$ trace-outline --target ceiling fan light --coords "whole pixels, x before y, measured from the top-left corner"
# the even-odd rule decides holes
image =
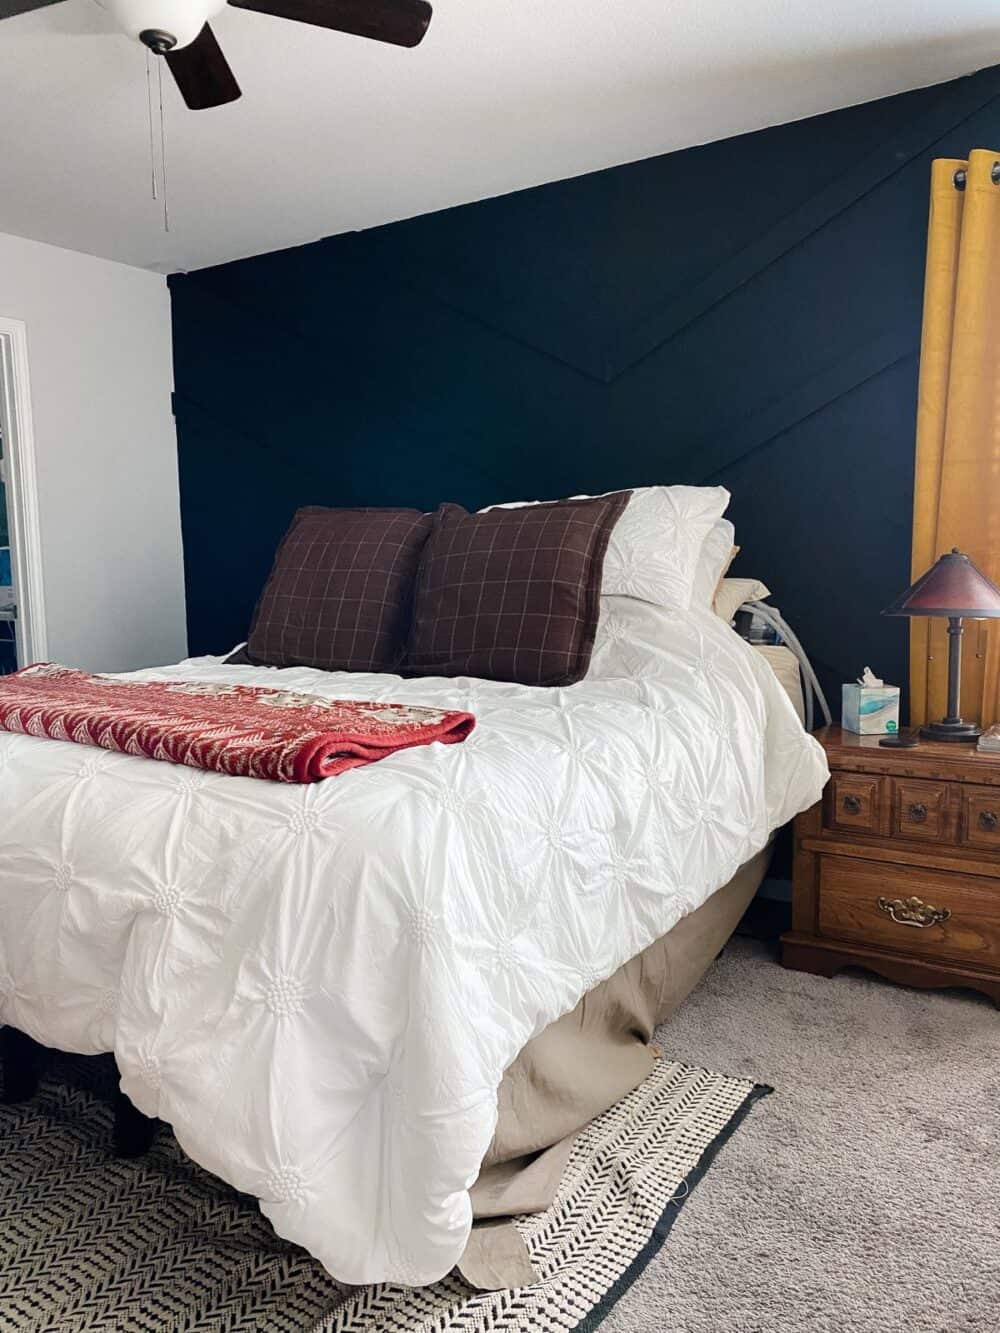
[[[98,0],[127,34],[139,41],[143,32],[152,30],[174,37],[173,49],[180,49],[192,43],[202,30],[206,22],[225,7],[226,0]]]

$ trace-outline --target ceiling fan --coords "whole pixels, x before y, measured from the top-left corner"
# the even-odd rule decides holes
[[[208,22],[228,4],[234,6],[406,47],[417,46],[425,34],[433,12],[428,0],[97,0],[128,34],[165,60],[189,109],[212,108],[236,100],[242,93]],[[0,19],[46,7],[62,0],[0,0]]]

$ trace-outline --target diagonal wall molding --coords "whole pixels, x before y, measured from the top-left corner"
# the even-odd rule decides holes
[[[902,333],[888,333],[866,343],[838,362],[805,379],[777,401],[737,423],[692,442],[678,468],[678,479],[691,484],[711,484],[722,473],[777,438],[828,407],[864,383],[919,351],[919,330],[907,330]]]
[[[760,238],[687,291],[648,316],[623,335],[605,365],[603,378],[611,383],[749,281],[930,150],[940,140],[978,112],[1000,99],[1000,69],[989,69],[965,81],[956,109],[954,87],[949,84],[949,94],[904,132],[883,143],[851,171],[808,200]]]
[[[171,279],[183,520],[191,651],[223,651],[244,633],[277,539],[297,504],[399,504],[431,509],[446,499],[474,508],[498,499],[604,491],[627,485],[721,480],[730,486],[741,551],[738,570],[764,578],[835,691],[869,659],[891,680],[906,679],[906,637],[879,613],[909,577],[914,404],[930,158],[957,155],[1000,134],[999,69],[883,102],[529,192],[530,198],[487,200],[465,208]],[[676,207],[669,250],[661,220]],[[861,484],[874,465],[885,484]]]
[[[403,257],[387,243],[383,257],[401,288],[436,303],[509,341],[555,361],[598,383],[612,384],[731,295],[933,148],[938,141],[1000,98],[1000,69],[988,69],[948,88],[933,107],[902,132],[881,143],[850,171],[810,198],[749,245],[687,289],[639,318],[630,328],[613,332],[604,344],[570,350],[531,336],[501,319],[491,318],[469,295],[472,278],[468,273],[438,271],[424,277],[415,253],[407,249]]]
[[[1000,99],[1000,70],[987,69],[947,87],[945,93],[906,130],[885,141],[847,173],[810,198],[750,244],[688,288],[635,320],[630,328],[611,331],[603,341],[569,347],[545,341],[490,315],[468,296],[475,275],[457,270],[423,271],[417,255],[405,242],[405,222],[380,229],[369,260],[391,274],[398,287],[420,300],[431,300],[457,317],[506,341],[549,359],[596,383],[613,384],[698,320],[914,162],[928,153],[942,138]],[[207,288],[213,288],[212,269],[199,275]],[[215,292],[223,300],[233,301],[232,292]],[[248,314],[265,314],[243,301]]]

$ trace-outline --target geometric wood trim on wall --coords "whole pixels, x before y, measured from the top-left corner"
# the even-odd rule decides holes
[[[923,156],[943,135],[1000,99],[1000,70],[990,69],[968,79],[957,101],[953,92],[947,99],[948,115],[942,119],[940,103],[900,134],[880,144],[851,171],[808,200],[769,231],[693,287],[646,318],[623,336],[605,368],[605,381],[613,381],[742,286],[919,157]]]
[[[734,425],[701,440],[693,440],[686,458],[680,466],[677,480],[693,484],[705,484],[755,451],[831,405],[862,384],[919,351],[919,331],[907,331],[885,334],[858,347],[847,357],[809,377],[777,401]]]
[[[468,280],[446,271],[428,273],[394,246],[386,246],[385,261],[399,284],[516,343],[558,361],[600,383],[611,384],[721,302],[928,151],[947,133],[1000,99],[1000,69],[987,69],[948,87],[933,107],[897,134],[881,142],[848,171],[689,288],[673,296],[634,321],[631,327],[608,330],[603,345],[584,351],[538,340],[471,305],[467,298]]]
[[[604,172],[170,279],[182,511],[191,652],[223,652],[243,638],[277,541],[300,504],[436,506],[447,499],[469,506],[659,483],[717,481],[730,487],[740,553],[735,571],[764,579],[835,692],[869,660],[892,683],[905,683],[905,629],[878,614],[909,580],[915,409],[930,160],[1000,139],[1000,68],[947,84]]]

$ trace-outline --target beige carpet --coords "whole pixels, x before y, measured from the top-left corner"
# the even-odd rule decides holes
[[[988,1001],[963,992],[915,992],[852,972],[830,981],[779,968],[770,946],[740,938],[734,940],[704,982],[658,1037],[668,1056],[772,1084],[778,1090],[729,1142],[679,1215],[663,1249],[603,1322],[600,1333],[979,1333],[1000,1330],[1000,1014]]]

